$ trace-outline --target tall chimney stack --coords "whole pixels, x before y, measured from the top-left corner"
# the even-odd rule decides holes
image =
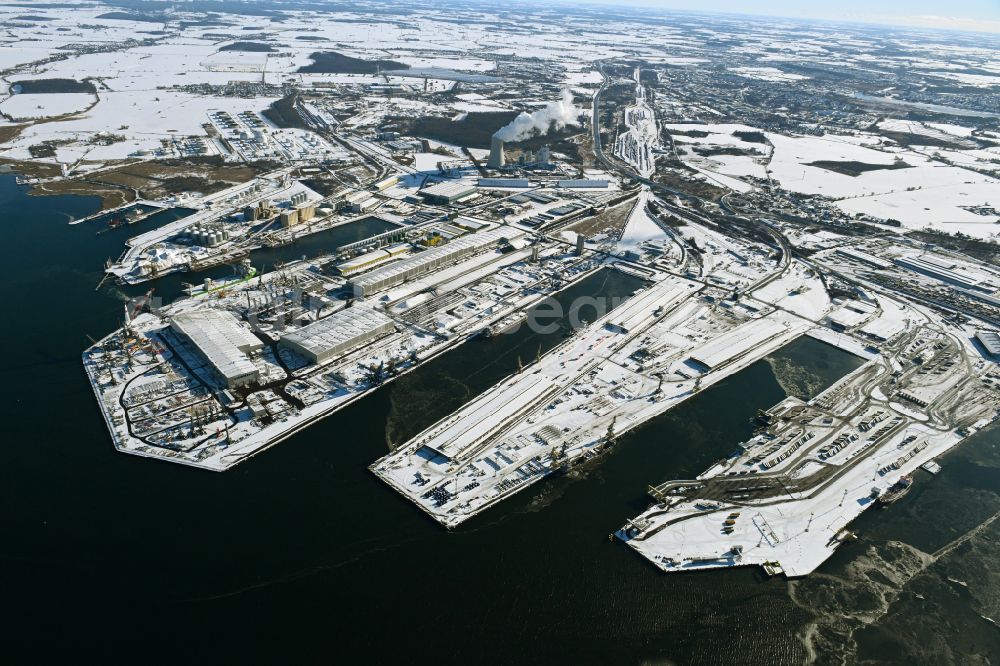
[[[487,167],[495,169],[501,168],[505,165],[504,142],[496,136],[493,136],[491,143],[491,151],[487,163]]]

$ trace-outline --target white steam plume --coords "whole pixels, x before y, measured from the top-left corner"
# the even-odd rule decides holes
[[[577,125],[579,116],[586,112],[573,104],[573,97],[569,89],[564,89],[560,100],[549,102],[546,106],[531,113],[523,112],[516,117],[507,125],[496,132],[493,136],[507,142],[514,142],[548,133],[554,125],[556,130],[560,130],[569,125]]]

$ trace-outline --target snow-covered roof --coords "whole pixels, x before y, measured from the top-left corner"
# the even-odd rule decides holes
[[[385,331],[393,326],[392,320],[380,312],[364,307],[357,306],[345,309],[281,337],[282,342],[289,343],[319,357],[338,352],[358,341]]]
[[[479,250],[496,243],[507,236],[509,232],[499,229],[495,229],[461,237],[450,242],[443,246],[427,250],[409,258],[370,272],[352,280],[352,285],[366,292],[380,287],[380,285],[398,283],[410,277],[421,274],[443,263]]]
[[[171,320],[171,326],[194,344],[210,364],[227,380],[251,375],[257,371],[256,366],[248,359],[247,354],[263,349],[263,343],[249,330],[243,327],[230,312],[207,309],[176,315]]]

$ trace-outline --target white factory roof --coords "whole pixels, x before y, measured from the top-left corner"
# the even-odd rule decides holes
[[[629,333],[651,320],[657,304],[670,303],[681,297],[691,289],[690,283],[682,282],[671,283],[666,289],[647,290],[627,300],[615,309],[608,323]]]
[[[925,255],[918,256],[908,256],[900,257],[895,260],[896,264],[914,271],[926,273],[940,280],[970,287],[980,287],[983,281],[980,277],[971,275],[963,271],[953,262],[946,261],[932,255]]]
[[[497,187],[502,188],[526,188],[530,187],[530,182],[528,179],[506,178],[480,178],[477,186],[491,188]]]
[[[461,182],[443,182],[425,188],[420,190],[419,194],[451,198],[459,198],[468,194],[475,192],[474,187],[469,184]]]
[[[567,179],[557,181],[558,187],[569,188],[607,188],[609,185],[609,181],[604,179]]]
[[[510,232],[500,229],[491,230],[463,236],[449,242],[445,245],[426,250],[413,256],[367,273],[352,280],[355,286],[376,285],[398,273],[407,273],[412,270],[419,269],[423,266],[432,264],[460,251],[470,247],[477,250],[500,241],[508,236]]]
[[[451,222],[454,224],[461,227],[475,231],[478,231],[488,227],[490,225],[485,221],[468,216],[463,215],[459,215]]]
[[[976,331],[976,337],[991,355],[1000,356],[1000,335],[997,331],[985,330]]]
[[[691,356],[696,361],[710,368],[715,368],[786,331],[786,327],[780,322],[772,319],[764,318],[741,325],[714,339],[696,350]]]
[[[883,340],[890,340],[906,329],[906,325],[904,321],[888,317],[881,317],[860,328],[861,332],[876,338]]]
[[[248,353],[258,351],[263,348],[263,343],[249,330],[241,325],[234,315],[226,311],[207,309],[176,315],[171,320],[171,325],[191,341],[219,373],[228,378],[240,377],[255,372],[257,367],[246,357]]]
[[[393,323],[391,319],[380,312],[361,306],[356,306],[343,310],[286,335],[282,336],[282,340],[296,343],[313,354],[320,355],[340,345],[370,333]]]
[[[461,417],[447,420],[442,429],[432,433],[424,440],[423,445],[451,458],[458,457],[468,448],[479,442],[496,428],[496,424],[512,418],[548,392],[556,385],[546,375],[534,374],[519,378],[516,385],[516,391],[489,392],[478,398],[470,411],[468,406],[464,408]]]
[[[831,323],[847,328],[853,327],[859,325],[872,315],[875,309],[874,306],[856,301],[851,301],[841,305],[829,313],[828,317]]]
[[[839,248],[835,251],[841,255],[853,260],[858,261],[884,269],[892,267],[891,262],[868,253],[850,248]]]

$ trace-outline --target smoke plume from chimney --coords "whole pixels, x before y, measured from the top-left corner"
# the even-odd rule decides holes
[[[579,116],[586,112],[573,104],[573,97],[568,89],[564,89],[560,100],[549,102],[546,106],[531,113],[523,112],[512,120],[509,124],[497,131],[493,136],[507,142],[515,142],[546,134],[552,129],[560,130],[569,125],[577,125]]]

